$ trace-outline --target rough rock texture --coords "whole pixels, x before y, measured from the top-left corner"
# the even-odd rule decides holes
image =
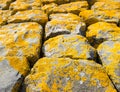
[[[16,0],[15,2],[11,3],[10,7],[9,8],[9,9],[14,11],[14,12],[18,11],[27,10],[36,9],[40,9],[40,8],[42,5],[41,0]]]
[[[0,57],[0,92],[18,92],[19,90],[19,88],[22,82],[24,77],[26,76],[30,69],[29,68],[29,63],[28,63],[26,58],[22,57]]]
[[[112,80],[114,84],[118,90],[118,92],[120,92],[120,41],[107,41],[103,43],[98,47],[98,53],[102,62],[103,66],[105,67],[106,71]]]
[[[47,13],[46,15],[43,11],[39,10],[28,10],[24,11],[20,11],[13,15],[8,18],[8,23],[12,23],[23,22],[37,22],[41,24],[42,25],[44,25],[48,20]]]
[[[42,0],[42,3],[45,4],[54,3],[61,4],[73,2],[78,1],[87,1],[85,0]]]
[[[52,20],[49,22],[47,22],[45,29],[45,39],[49,38],[50,37],[56,36],[62,34],[79,34],[85,36],[86,24],[82,22],[65,20],[54,20],[56,19]]]
[[[116,92],[116,91],[113,86],[105,71],[104,70],[101,65],[98,64],[93,61],[85,60],[76,60],[61,58],[43,58],[38,61],[37,62],[32,69],[30,74],[26,77],[25,81],[26,87],[26,91],[29,92]]]
[[[81,22],[82,21],[79,16],[76,15],[71,13],[58,13],[54,14],[51,14],[49,17],[50,20],[57,19],[57,20],[61,20],[72,21],[76,21]]]
[[[54,8],[58,6],[58,5],[54,3],[49,3],[51,4],[47,4],[41,7],[41,11],[42,9],[45,13],[50,14]]]
[[[48,57],[67,57],[75,59],[95,59],[96,55],[96,51],[93,47],[89,45],[86,38],[82,36],[78,35],[59,35],[61,36],[57,36],[53,38],[48,39],[44,44],[42,49],[44,53],[45,56]]]
[[[3,10],[8,9],[11,2],[15,0],[0,0],[0,10]]]
[[[105,3],[114,2],[120,2],[120,0],[87,0],[91,6],[93,4],[96,2],[107,2]]]
[[[119,61],[120,37],[120,0],[0,0],[0,92],[120,92],[120,65]],[[28,73],[31,67],[31,74]]]
[[[108,3],[104,2],[97,2],[90,8],[93,10],[120,10],[120,2],[106,2]]]
[[[88,29],[86,33],[86,36],[91,44],[95,47],[96,47],[101,43],[104,41],[109,40],[118,40],[119,39],[120,41],[120,27],[116,27],[118,26],[115,24],[103,22],[98,22],[96,23],[89,26],[88,25]]]
[[[7,22],[8,17],[11,16],[12,12],[13,11],[5,10],[0,10],[0,26],[6,24]]]
[[[91,10],[87,10],[80,12],[79,16],[80,16],[82,20],[86,22],[88,26],[89,25],[97,22],[103,21],[104,22],[114,23],[119,24],[120,16],[120,10],[106,10],[102,11],[98,10],[97,11]]]
[[[39,57],[40,50],[41,46],[42,36],[42,28],[38,23],[30,22],[28,23],[23,23],[9,24],[1,27],[0,30],[0,56],[24,56],[28,58],[31,62],[32,65]]]
[[[88,5],[87,1],[80,1],[76,2],[72,2],[68,4],[64,4],[60,5],[58,7],[52,8],[54,9],[50,12],[53,13],[70,13],[79,14],[79,12],[83,11],[87,9],[88,9]]]

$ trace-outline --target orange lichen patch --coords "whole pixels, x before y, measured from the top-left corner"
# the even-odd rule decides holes
[[[78,1],[76,2],[72,2],[68,4],[64,4],[60,5],[57,7],[53,8],[52,12],[50,13],[71,13],[78,14],[82,11],[88,9],[88,5],[87,1]]]
[[[47,23],[45,27],[45,39],[47,39],[51,37],[54,37],[58,35],[67,34],[76,34],[85,35],[86,27],[85,23],[81,22],[78,21],[80,20],[76,21],[78,20],[74,21],[74,18],[72,22],[72,19],[69,18],[65,20],[54,19],[48,22]]]
[[[119,23],[120,15],[120,11],[118,10],[109,10],[111,11],[107,10],[102,11],[96,10],[98,11],[90,10],[87,10],[80,12],[79,16],[80,16],[82,20],[86,22],[88,26],[89,25],[97,22],[102,22],[100,21],[104,22],[117,23]]]
[[[43,48],[44,55],[48,57],[67,57],[75,59],[95,59],[96,55],[96,53],[95,49],[90,46],[87,41],[86,38],[82,37],[84,36],[76,35],[59,35],[61,36],[57,36],[49,39],[44,43]]]
[[[47,13],[46,15],[43,11],[39,10],[27,10],[25,11],[20,11],[16,13],[16,14],[11,16],[8,18],[8,22],[11,23],[24,22],[37,22],[43,25],[48,21]]]
[[[100,57],[104,67],[105,67],[106,71],[112,80],[115,85],[118,89],[119,91],[120,87],[120,42],[118,41],[105,41],[107,42],[103,42],[98,48],[98,53]]]
[[[14,0],[0,0],[0,10],[3,9],[1,10],[9,9],[9,7],[10,3]]]
[[[49,3],[51,4],[47,4],[41,7],[41,11],[42,10],[49,15],[53,9],[54,8],[58,6],[58,5],[54,3]]]
[[[21,75],[26,76],[30,69],[29,66],[29,64],[26,58],[24,57],[17,57],[15,56],[11,57],[7,56],[9,57],[0,57],[0,62],[3,61],[1,62],[8,61],[9,62],[9,66],[10,66],[21,74]],[[9,75],[8,74],[8,76],[9,76]]]
[[[88,91],[93,90],[93,89],[98,91],[103,92],[110,90],[113,92],[117,92],[116,91],[113,86],[106,73],[102,67],[102,66],[98,64],[93,61],[87,60],[74,60],[66,58],[41,58],[41,59],[37,61],[37,62],[32,69],[30,74],[26,77],[25,82],[27,91],[32,92],[36,90],[38,91],[57,92],[61,91],[72,92],[80,91],[80,90],[84,91]],[[94,81],[96,85],[93,85],[91,84],[94,79],[96,81]]]
[[[120,28],[116,26],[118,25],[110,23],[102,22],[98,22],[89,26],[87,32],[86,31],[86,36],[89,40],[92,45],[94,46],[95,45],[96,46],[103,42],[103,41],[108,40],[113,40],[120,39]]]
[[[120,2],[96,2],[92,7],[91,9],[94,10],[119,10],[120,8]]]
[[[50,20],[56,19],[57,20],[64,20],[73,21],[77,21],[81,22],[80,17],[74,14],[70,13],[57,13],[55,14],[51,14],[49,17]]]
[[[0,10],[0,26],[6,24],[7,22],[8,17],[11,16],[12,12],[13,11],[5,10]]]
[[[42,27],[37,23],[31,22],[27,22],[29,23],[23,23],[9,24],[5,26],[2,26],[0,29],[0,45],[1,47],[0,56],[23,56],[27,57],[27,59],[31,61],[31,64],[35,62],[39,57],[40,48],[41,48],[42,35],[43,31],[42,33]]]
[[[11,10],[15,11],[13,12],[25,10],[36,9],[40,9],[40,8],[42,5],[41,0],[31,0],[33,1],[29,0],[16,0],[15,2],[11,3],[10,7],[10,11]]]

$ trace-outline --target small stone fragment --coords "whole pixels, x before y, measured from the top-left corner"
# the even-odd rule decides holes
[[[0,57],[0,92],[18,92],[22,83],[22,82],[24,78],[28,73],[30,69],[29,68],[29,63],[28,63],[26,58],[22,57],[17,57],[11,56],[13,57]]]
[[[42,49],[43,50],[44,56],[49,57],[68,57],[74,59],[93,59],[91,60],[95,59],[96,55],[96,51],[92,46],[91,47],[87,41],[88,40],[84,37],[79,35],[62,35],[58,36],[51,38],[46,41],[45,42]]]
[[[43,58],[37,61],[37,62],[32,69],[31,72],[25,79],[26,92],[117,92],[115,88],[113,86],[111,82],[104,69],[101,65],[98,64],[93,61],[87,60],[76,60],[65,58]]]
[[[116,87],[118,91],[119,92],[120,92],[120,41],[106,41],[104,42],[100,45],[99,46],[97,50],[98,50],[98,53],[100,57],[102,63],[106,70],[106,71],[110,77]]]

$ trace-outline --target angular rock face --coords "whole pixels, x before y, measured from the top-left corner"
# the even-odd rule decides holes
[[[47,4],[41,7],[41,11],[42,9],[45,13],[50,14],[54,8],[58,6],[56,3],[49,3],[51,4]]]
[[[97,2],[90,8],[93,10],[119,10],[120,8],[120,2],[106,2],[108,3],[104,2]]]
[[[76,21],[81,22],[81,21],[80,17],[74,14],[70,13],[58,13],[54,14],[51,14],[49,17],[50,20],[56,19],[57,20],[61,20],[72,21]]]
[[[120,28],[116,26],[118,25],[110,23],[102,22],[98,22],[89,26],[87,32],[86,31],[86,36],[89,40],[90,43],[95,47],[96,47],[101,43],[104,41],[109,40],[116,40],[120,39]]]
[[[0,57],[0,92],[18,92],[19,90],[19,88],[23,80],[23,79],[28,73],[30,69],[29,68],[29,63],[28,63],[26,58],[22,57]]]
[[[9,6],[12,1],[15,1],[13,0],[0,0],[0,10],[10,9],[9,8]]]
[[[119,24],[120,16],[120,10],[106,10],[102,11],[98,10],[97,11],[91,10],[87,10],[80,12],[79,17],[80,15],[81,19],[87,23],[87,25],[90,25],[97,22],[106,22]]]
[[[35,62],[39,57],[40,50],[41,46],[42,36],[42,27],[37,23],[31,22],[27,22],[29,23],[23,23],[9,24],[5,26],[2,26],[0,29],[0,56],[24,56],[28,58],[30,60],[31,64],[35,63]]]
[[[50,39],[45,42],[42,49],[45,56],[48,57],[67,57],[75,59],[95,59],[96,55],[96,51],[93,47],[89,45],[86,39],[87,38],[82,37],[84,36],[76,35],[61,35]]]
[[[120,2],[120,0],[87,0],[91,6],[93,4],[96,2],[107,2],[105,3],[112,2]]]
[[[52,37],[62,34],[79,34],[85,36],[86,24],[82,22],[74,21],[60,20],[52,20],[49,22],[47,22],[45,29],[45,39],[50,38],[48,37]]]
[[[69,13],[80,14],[78,13],[84,10],[88,9],[88,5],[87,1],[79,1],[77,2],[72,2],[68,4],[64,4],[60,5],[57,7],[53,8],[52,12],[50,13]]]
[[[98,53],[102,62],[103,66],[105,67],[106,71],[110,77],[114,84],[118,90],[118,92],[120,92],[120,41],[108,41],[104,42],[99,46],[97,50],[98,50]]]
[[[25,10],[36,9],[40,9],[40,8],[42,5],[41,0],[16,0],[15,2],[11,3],[10,7],[9,8],[9,9],[15,11],[13,12]]]
[[[0,26],[1,26],[7,23],[7,20],[10,15],[11,17],[12,11],[6,10],[0,10]]]
[[[25,81],[26,87],[26,91],[29,92],[116,92],[116,91],[113,86],[105,71],[104,70],[101,65],[98,64],[93,61],[87,60],[74,60],[66,58],[43,58],[38,61],[37,62],[32,69],[30,74],[26,77]]]
[[[47,16],[43,11],[39,10],[28,10],[24,11],[20,11],[16,13],[16,14],[9,17],[8,22],[8,23],[12,23],[25,22],[37,22],[41,24],[42,25],[43,25],[48,21],[48,17]]]

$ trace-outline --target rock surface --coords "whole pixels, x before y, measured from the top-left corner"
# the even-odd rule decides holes
[[[106,22],[119,24],[120,16],[120,10],[103,10],[105,11],[97,10],[98,11],[90,10],[87,10],[80,12],[79,17],[80,15],[81,19],[87,23],[87,25],[90,25],[97,22]]]
[[[109,40],[116,40],[120,39],[120,27],[116,27],[118,26],[115,24],[103,22],[98,22],[96,23],[89,26],[88,25],[88,29],[86,33],[86,37],[88,38],[90,43],[95,47],[96,47],[101,43],[104,41]]]
[[[35,62],[39,57],[40,50],[41,46],[42,38],[42,28],[38,23],[30,22],[28,23],[23,23],[9,24],[1,27],[0,30],[0,56],[24,56],[28,58],[28,59],[31,63],[31,64],[35,63]]]
[[[53,8],[52,12],[50,13],[68,13],[79,14],[79,12],[83,11],[87,9],[88,9],[88,5],[87,1],[79,1],[77,2],[72,2],[68,4],[64,4],[60,5],[57,7]]]
[[[64,92],[116,92],[116,91],[113,86],[105,71],[104,70],[101,65],[98,64],[93,61],[87,60],[74,60],[66,58],[43,58],[38,61],[37,62],[32,69],[30,74],[26,77],[25,81],[26,89],[27,92]]]
[[[120,0],[0,0],[0,92],[120,92],[120,61],[119,57],[120,49]]]
[[[99,46],[97,50],[98,50],[98,53],[102,62],[103,66],[105,67],[106,71],[112,80],[114,84],[118,90],[118,92],[120,92],[120,41],[108,41],[104,42]]]
[[[18,92],[19,90],[20,85],[21,85],[24,78],[28,73],[30,69],[29,67],[29,63],[28,63],[26,58],[22,57],[0,57],[0,92]]]
[[[44,25],[48,20],[47,13],[46,15],[43,11],[39,10],[27,10],[25,11],[20,11],[13,15],[8,18],[8,23],[13,23],[26,22],[36,22],[42,25]]]
[[[86,38],[82,36],[78,35],[59,35],[61,36],[57,36],[49,39],[44,43],[42,50],[43,50],[44,56],[49,57],[68,57],[74,59],[95,59],[96,55],[96,51],[93,47],[88,44],[90,43],[88,43]]]

